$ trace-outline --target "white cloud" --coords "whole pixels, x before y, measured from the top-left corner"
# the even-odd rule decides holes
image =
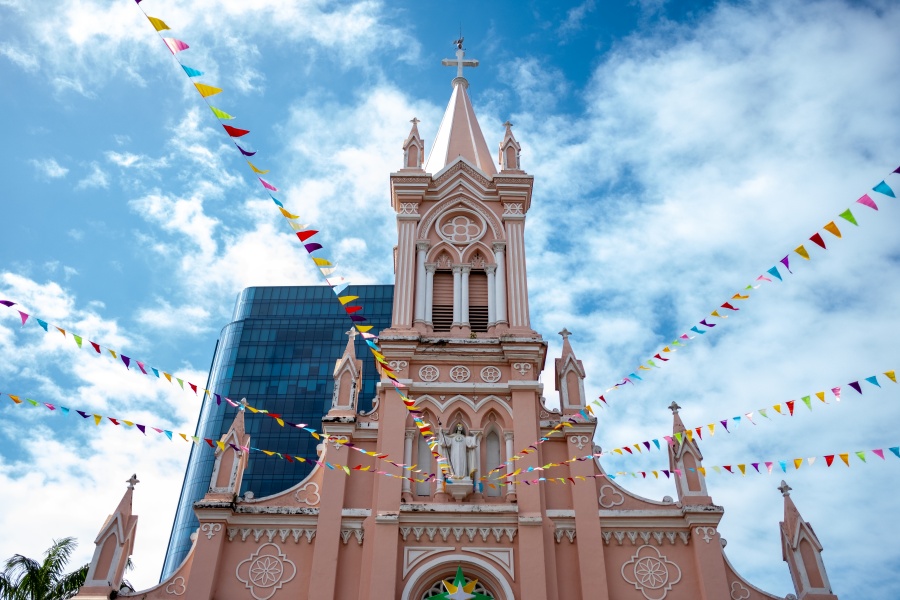
[[[5,46],[0,49],[0,55],[4,56],[19,67],[28,72],[34,72],[38,69],[39,65],[37,58],[14,47],[10,46]]]
[[[68,168],[62,166],[53,158],[47,158],[43,159],[31,159],[29,162],[34,166],[38,173],[46,178],[55,179],[65,177],[69,170]]]
[[[157,306],[153,308],[143,308],[138,311],[137,320],[149,328],[175,331],[185,334],[194,334],[207,331],[208,327],[204,325],[210,317],[209,311],[199,306],[186,306],[174,307],[168,302],[163,299],[157,299]]]
[[[567,11],[565,20],[557,27],[557,35],[564,39],[583,28],[583,22],[596,8],[596,0],[584,0],[583,2]]]
[[[100,167],[98,163],[92,161],[91,166],[91,171],[75,185],[75,190],[81,190],[103,188],[109,188],[109,180],[107,174]]]

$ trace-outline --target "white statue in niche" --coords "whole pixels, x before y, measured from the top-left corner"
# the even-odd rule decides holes
[[[476,438],[474,435],[466,435],[461,424],[457,424],[456,431],[448,435],[449,432],[441,432],[441,446],[446,449],[446,453],[450,461],[451,469],[453,476],[457,478],[466,478],[477,469],[475,456]]]

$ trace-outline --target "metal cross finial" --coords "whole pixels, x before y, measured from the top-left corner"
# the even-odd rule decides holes
[[[568,337],[572,334],[566,328],[562,328],[564,329],[557,333],[562,336],[564,340],[568,339]]]
[[[243,397],[240,402],[241,406],[240,411],[245,411],[248,404],[246,397]]]
[[[681,408],[675,401],[673,401],[668,408],[672,411],[673,414],[677,414],[678,412]]]
[[[502,125],[506,127],[507,131],[511,130],[509,129],[514,125],[508,120]]]
[[[129,483],[128,489],[130,490],[134,489],[135,485],[140,482],[139,481],[135,473],[127,481],[128,485]]]
[[[354,341],[356,336],[358,334],[357,330],[354,328],[344,333],[349,337],[350,341]]]
[[[441,64],[445,66],[457,66],[457,78],[463,78],[463,67],[477,67],[479,63],[478,60],[470,59],[465,59],[465,52],[462,48],[462,38],[453,43],[457,44],[456,59],[442,59]]]
[[[409,122],[413,123],[414,126],[418,124],[420,121],[415,117]]]
[[[788,497],[789,496],[792,489],[783,479],[781,483],[781,484],[777,489],[781,492],[784,497]]]

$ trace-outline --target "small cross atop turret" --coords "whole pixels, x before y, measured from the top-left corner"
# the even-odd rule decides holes
[[[248,404],[246,397],[243,397],[240,402],[241,406],[240,411],[245,411]]]
[[[571,334],[572,333],[567,330],[567,328],[563,328],[558,334],[562,336],[564,340],[567,340],[568,338]]]
[[[129,483],[128,489],[134,489],[135,485],[140,482],[137,477],[134,473],[127,481],[128,485]]]
[[[358,334],[357,330],[354,328],[344,333],[348,336],[350,341],[353,342],[355,341],[355,338]]]
[[[781,480],[781,485],[777,488],[782,494],[785,497],[789,496],[792,489],[784,480]]]
[[[668,408],[672,411],[673,414],[678,414],[678,412],[681,408],[674,400],[669,406]]]

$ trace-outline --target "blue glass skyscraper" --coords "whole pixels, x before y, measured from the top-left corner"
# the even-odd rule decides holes
[[[330,407],[334,384],[332,374],[336,360],[342,355],[352,323],[328,286],[254,287],[245,289],[238,297],[231,322],[223,328],[216,346],[207,385],[210,391],[237,401],[246,396],[250,405],[282,415],[284,419],[319,429],[322,418]],[[214,463],[214,450],[205,444],[192,447],[162,573],[163,579],[174,571],[184,559],[191,546],[190,536],[199,526],[192,505],[207,492]],[[241,493],[252,491],[258,498],[285,490],[306,477],[312,468],[309,463],[289,462],[254,455],[243,477]],[[245,424],[254,447],[315,459],[318,440],[297,429],[280,427],[274,419],[247,412]],[[393,285],[349,286],[343,294],[358,296],[368,322],[375,332],[390,326],[393,295]],[[224,401],[220,404],[207,400],[202,407],[195,436],[217,439],[228,430],[237,410]],[[375,368],[366,368],[358,404],[361,411],[370,410],[378,378]],[[362,339],[356,339],[358,356],[365,356]]]

